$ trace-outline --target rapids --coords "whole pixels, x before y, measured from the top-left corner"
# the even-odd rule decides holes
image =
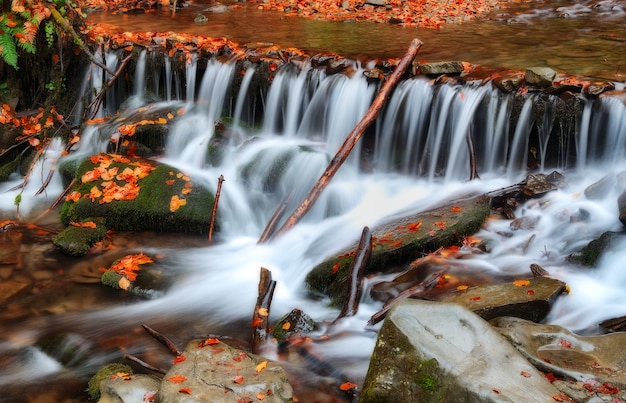
[[[219,175],[226,177],[218,209],[222,223],[215,246],[186,245],[171,234],[156,247],[146,239],[126,248],[164,257],[158,263],[176,275],[176,283],[166,294],[148,301],[124,301],[89,310],[77,309],[2,326],[0,353],[12,357],[0,370],[0,389],[19,388],[33,380],[82,377],[110,360],[120,360],[120,351],[93,347],[98,339],[137,336],[136,327],[143,322],[184,343],[187,336],[218,334],[246,338],[256,298],[260,266],[270,269],[277,285],[271,307],[272,321],[298,307],[322,324],[335,320],[339,310],[329,309],[326,301],[307,294],[303,278],[312,267],[357,241],[364,226],[374,227],[383,220],[406,211],[426,209],[470,191],[487,192],[505,187],[526,177],[530,141],[537,146],[536,170],[546,172],[557,169],[565,174],[567,186],[517,208],[517,215],[541,218],[532,230],[512,230],[508,220],[490,220],[476,236],[492,244],[490,253],[469,255],[465,263],[469,270],[488,275],[527,275],[530,263],[538,263],[554,277],[569,283],[571,294],[560,299],[545,322],[559,324],[581,333],[595,333],[600,320],[626,315],[626,275],[621,265],[626,256],[625,240],[611,248],[595,270],[583,269],[570,265],[563,259],[606,231],[621,231],[616,202],[619,192],[613,189],[597,201],[585,198],[584,188],[605,176],[626,170],[626,111],[623,102],[610,98],[586,101],[575,128],[554,128],[553,99],[545,101],[545,114],[532,113],[532,95],[521,101],[513,95],[503,95],[490,86],[437,85],[422,78],[401,82],[375,124],[301,223],[283,236],[262,245],[256,242],[277,206],[291,193],[288,212],[301,201],[344,139],[370,105],[376,89],[361,74],[328,76],[312,67],[299,71],[287,65],[278,72],[265,98],[261,128],[253,129],[258,112],[249,98],[248,87],[255,71],[246,71],[239,93],[232,94],[229,84],[236,73],[234,65],[210,62],[200,78],[194,58],[187,69],[186,84],[176,79],[167,62],[160,72],[146,72],[148,63],[137,63],[132,101],[123,113],[133,114],[137,108],[185,107],[186,113],[174,123],[162,160],[189,173],[193,181],[215,189]],[[380,279],[368,277],[358,313],[333,327],[328,339],[313,344],[311,349],[355,384],[363,381],[378,329],[364,326],[381,304],[370,299],[367,288]],[[80,158],[106,150],[112,127],[93,125],[83,132],[79,148],[67,157],[61,157],[62,145],[54,142],[35,170],[22,194],[19,211],[24,218],[34,217],[63,191],[57,173],[42,194],[36,194],[58,158]],[[63,364],[32,344],[49,331],[70,332],[89,358],[73,365]],[[214,122],[225,115],[236,119],[223,164],[213,165],[207,161],[206,150],[214,132]],[[0,219],[14,217],[17,179],[0,184]],[[475,140],[480,178],[470,182],[466,136],[469,131]],[[548,148],[567,130],[574,130],[556,158],[548,155]],[[128,344],[128,353],[151,355],[154,345],[147,341]],[[86,93],[99,85],[98,68],[86,73]],[[115,112],[123,100],[111,93],[104,114]],[[582,213],[590,218],[581,222],[570,218]],[[276,161],[281,161],[283,173],[276,177]],[[148,104],[147,94],[164,100]],[[164,77],[163,81],[151,81],[154,76]]]

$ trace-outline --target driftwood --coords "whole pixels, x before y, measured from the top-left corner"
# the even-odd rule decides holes
[[[163,374],[165,374],[167,371],[161,368],[155,367],[149,364],[144,361],[133,355],[128,354],[124,354],[124,358],[134,362],[146,369],[151,371]]]
[[[472,137],[471,130],[468,130],[466,140],[469,152],[470,174],[470,180],[480,179],[478,174],[476,156]]]
[[[268,269],[261,267],[260,278],[258,289],[258,295],[253,317],[252,328],[253,326],[252,341],[251,347],[253,353],[257,354],[260,353],[262,348],[266,341],[269,331],[269,325],[268,321],[269,317],[271,303],[276,284],[276,281],[272,280],[271,273]]]
[[[384,319],[389,311],[394,305],[396,303],[407,298],[414,296],[434,287],[443,273],[443,269],[435,272],[427,277],[427,278],[418,284],[412,286],[386,302],[381,309],[372,316],[368,322],[368,325],[374,325]]]
[[[361,283],[365,270],[370,260],[372,249],[372,235],[370,230],[366,225],[363,229],[360,241],[354,257],[349,267],[348,274],[349,281],[347,294],[340,313],[333,323],[344,317],[353,316],[357,312],[362,291]]]
[[[145,331],[162,344],[171,352],[177,356],[181,355],[183,353],[177,349],[174,343],[170,341],[167,337],[161,334],[155,330],[144,324],[140,325],[143,327]]]
[[[211,242],[213,234],[218,205],[221,192],[222,184],[225,180],[222,174],[218,179],[218,184],[216,192],[213,206],[210,220],[210,224],[208,232],[208,241]]]
[[[318,198],[320,194],[348,157],[351,151],[362,136],[364,132],[377,117],[385,102],[389,97],[393,88],[415,58],[417,53],[422,46],[422,42],[414,38],[407,52],[396,67],[394,71],[383,85],[366,114],[353,129],[346,138],[344,142],[332,160],[303,201],[287,219],[276,233],[277,236],[283,234],[293,227],[309,210]]]

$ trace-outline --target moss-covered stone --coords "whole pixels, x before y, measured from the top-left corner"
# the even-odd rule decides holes
[[[0,182],[6,181],[9,177],[11,174],[15,172],[18,165],[18,160],[13,160],[1,165],[0,166]]]
[[[76,172],[77,183],[69,194],[80,194],[76,201],[66,200],[61,211],[61,220],[65,226],[71,221],[79,221],[86,217],[105,217],[108,228],[117,230],[132,231],[150,230],[168,232],[203,233],[208,231],[214,200],[213,194],[207,189],[192,183],[190,179],[176,168],[137,158],[118,158],[110,154],[100,154],[118,161],[111,162],[106,169],[116,168],[119,174],[126,169],[134,170],[140,164],[151,164],[153,169],[146,176],[139,179],[135,184],[139,189],[137,196],[129,200],[104,200],[102,196],[94,197],[93,188],[103,190],[103,177],[93,180],[81,180],[84,174],[88,174],[99,166],[98,158],[89,158],[82,162]],[[184,200],[183,204],[171,210],[172,199]],[[125,184],[118,175],[111,180],[121,186]]]
[[[119,363],[110,363],[96,372],[93,377],[89,380],[88,385],[88,392],[90,400],[98,400],[100,397],[100,385],[103,380],[109,379],[113,376],[121,376],[132,375],[133,371],[131,367],[127,365]]]
[[[387,403],[392,401],[399,402],[445,402],[446,390],[445,373],[440,369],[436,359],[415,361],[416,351],[408,339],[395,325],[392,321],[385,321],[381,329],[374,352],[372,356],[359,401],[361,403]],[[401,393],[401,400],[397,399]]]
[[[373,238],[372,252],[370,261],[365,271],[365,274],[398,271],[412,261],[439,248],[462,244],[463,237],[478,231],[490,213],[489,200],[488,196],[480,195],[457,200],[453,202],[428,211],[421,212],[394,220],[372,230]],[[310,291],[330,297],[332,306],[341,306],[348,286],[348,269],[354,257],[357,244],[337,256],[331,257],[314,268],[305,278]]]
[[[279,345],[287,340],[286,339],[295,334],[308,334],[316,329],[316,323],[312,318],[300,309],[294,309],[284,316],[274,325],[272,334],[276,339]]]
[[[105,220],[102,218],[90,219],[92,218],[86,218],[75,225],[70,225],[52,239],[53,244],[63,252],[72,256],[82,256],[86,254],[94,243],[103,239],[106,235],[107,229],[105,226]],[[92,226],[82,226],[86,223],[92,223],[96,225]]]
[[[579,251],[571,254],[566,258],[569,262],[589,267],[595,267],[599,259],[604,251],[612,245],[615,241],[623,236],[622,234],[615,232],[608,231],[604,233],[597,239],[591,241]]]

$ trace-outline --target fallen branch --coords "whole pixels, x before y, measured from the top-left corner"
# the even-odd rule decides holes
[[[344,142],[332,160],[306,197],[276,233],[276,236],[282,235],[290,229],[308,212],[320,195],[320,194],[348,157],[350,153],[365,131],[377,117],[385,102],[389,97],[394,86],[415,58],[417,53],[422,46],[422,42],[414,38],[407,52],[401,60],[394,71],[383,85],[366,114],[353,129],[346,138]]]
[[[476,156],[474,148],[473,141],[471,133],[471,130],[468,130],[466,140],[469,152],[470,174],[470,180],[479,179],[479,175],[478,174]]]
[[[182,355],[182,352],[178,350],[174,343],[170,341],[167,337],[161,334],[155,330],[144,324],[140,325],[143,327],[145,331],[162,344],[171,352],[177,356]]]
[[[92,54],[90,50],[85,44],[81,37],[77,34],[73,27],[67,22],[55,8],[50,8],[50,12],[55,20],[67,33],[71,35],[75,43],[80,47],[82,51],[86,53],[88,57],[93,63],[107,71],[107,72],[112,75],[115,74],[111,71],[103,64]]]
[[[253,317],[252,328],[253,326],[252,341],[251,349],[253,353],[257,354],[261,352],[262,347],[266,342],[269,331],[269,325],[268,323],[270,307],[276,285],[276,281],[272,280],[271,273],[268,269],[261,267],[260,278],[258,289],[258,295]]]
[[[354,257],[349,267],[348,274],[349,281],[347,294],[340,313],[333,323],[344,317],[348,317],[353,316],[357,312],[362,291],[361,282],[366,268],[370,260],[372,249],[372,235],[370,230],[366,225],[363,229],[360,241]]]
[[[210,220],[210,224],[208,234],[208,241],[211,243],[213,234],[215,221],[216,217],[219,200],[220,197],[222,184],[225,180],[223,174],[218,179],[218,184],[216,192],[213,206]]]
[[[387,301],[379,311],[372,315],[367,325],[374,325],[384,319],[391,308],[398,302],[407,298],[414,296],[434,287],[438,283],[439,279],[443,273],[443,269],[430,275],[423,281],[405,290],[393,298]]]
[[[128,354],[124,354],[124,358],[134,362],[146,369],[151,371],[163,374],[165,374],[167,371],[163,369],[155,367],[149,364],[144,361],[133,355]]]
[[[263,243],[271,237],[278,223],[283,216],[286,210],[286,208],[291,198],[292,193],[288,193],[284,198],[270,219],[259,239],[257,242],[259,244]]]
[[[110,88],[121,74],[125,68],[132,58],[132,54],[129,54],[123,59],[118,67],[114,73],[111,73],[111,76],[105,85],[101,89],[99,92],[84,110],[82,118],[83,122],[90,119],[93,119],[98,111],[103,100],[105,92]],[[88,111],[92,111],[92,115],[87,118]],[[74,144],[70,143],[69,142],[68,147],[70,147]],[[103,67],[108,72],[109,70]]]

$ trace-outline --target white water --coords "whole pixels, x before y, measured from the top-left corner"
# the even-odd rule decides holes
[[[367,172],[360,172],[358,150],[338,173],[305,219],[283,237],[259,246],[257,240],[276,207],[287,194],[293,194],[287,212],[301,201],[347,134],[366,110],[376,90],[361,77],[327,76],[309,69],[300,74],[278,73],[266,101],[265,123],[261,131],[247,134],[251,141],[232,143],[222,166],[207,166],[205,150],[214,132],[213,124],[225,108],[229,82],[235,66],[210,62],[195,103],[187,99],[188,113],[174,124],[163,161],[180,167],[191,175],[193,182],[215,189],[219,175],[226,177],[219,206],[222,225],[216,246],[143,251],[166,256],[162,264],[179,276],[175,286],[159,299],[79,315],[79,322],[114,328],[117,324],[133,321],[149,322],[151,317],[201,314],[209,326],[249,319],[256,300],[259,268],[268,267],[278,284],[272,304],[272,320],[298,307],[320,322],[331,322],[339,312],[306,295],[303,279],[312,267],[357,241],[364,226],[375,227],[381,220],[398,213],[427,209],[465,192],[496,190],[523,179],[520,163],[526,159],[527,138],[532,123],[529,102],[521,109],[521,121],[514,129],[511,145],[506,138],[509,99],[500,97],[491,87],[440,86],[437,90],[426,80],[411,80],[401,84],[377,124],[374,153]],[[619,192],[613,189],[601,200],[586,200],[584,188],[609,173],[624,171],[625,111],[622,103],[609,100],[600,103],[600,118],[584,118],[577,151],[601,150],[601,158],[586,153],[575,169],[565,172],[569,185],[539,200],[529,202],[517,209],[518,216],[541,216],[536,229],[512,231],[507,220],[490,221],[477,237],[490,240],[493,248],[489,254],[472,256],[466,265],[476,271],[528,276],[530,263],[539,263],[554,277],[569,283],[571,294],[560,299],[547,320],[575,330],[588,331],[602,320],[626,314],[626,272],[621,268],[626,249],[616,244],[595,270],[574,268],[563,259],[605,231],[621,231],[616,202]],[[369,317],[381,307],[365,293],[357,315],[342,320],[333,330],[329,341],[313,345],[314,350],[357,383],[364,376],[377,334],[364,328]],[[82,134],[80,156],[106,150],[107,132],[90,129]],[[480,180],[468,182],[469,170],[466,137],[469,130],[479,147]],[[1,193],[3,215],[12,215],[15,192]],[[280,175],[271,187],[267,180],[277,160],[285,162]],[[35,172],[47,172],[49,162],[58,157],[58,145],[50,148],[50,155]],[[582,208],[591,215],[589,221],[570,221]],[[34,207],[29,196],[20,207],[23,214]],[[59,186],[48,187],[47,196],[52,199],[61,191]],[[480,125],[475,124],[478,105],[483,105]],[[41,179],[32,178],[27,192]],[[352,334],[332,337],[348,329]],[[0,383],[11,380],[0,374]],[[235,103],[238,116],[243,106]]]

